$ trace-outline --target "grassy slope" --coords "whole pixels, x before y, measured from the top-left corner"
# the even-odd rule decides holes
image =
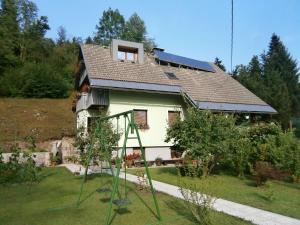
[[[0,207],[0,224],[28,225],[53,224],[73,225],[86,224],[90,225],[97,224],[104,224],[108,203],[103,200],[110,195],[100,194],[95,192],[81,204],[78,209],[72,208],[63,208],[59,210],[52,210],[58,207],[62,207],[74,203],[77,198],[81,179],[72,175],[64,168],[45,168],[42,172],[45,177],[40,183],[34,185],[30,194],[26,185],[18,185],[0,186],[0,205],[6,207]],[[151,194],[147,193],[136,192],[134,185],[130,184],[129,195],[129,199],[132,203],[127,208],[128,212],[123,214],[116,214],[112,224],[125,225],[142,225],[157,221],[154,216],[147,207],[151,207],[154,211],[154,206]],[[178,219],[161,224],[166,224],[183,225],[194,224],[188,212],[184,209],[182,201],[170,197],[164,194],[158,193],[158,199],[162,216],[169,219],[175,218],[175,216],[183,216],[182,219]],[[91,193],[97,188],[107,185],[111,182],[111,178],[107,175],[97,175],[90,179],[86,184],[83,195],[83,199]],[[212,212],[213,221],[212,225],[250,225],[250,223],[221,213]]]
[[[270,182],[270,187],[268,188],[255,187],[253,181],[249,179],[240,179],[236,177],[224,174],[216,175],[211,176],[205,180],[206,187],[211,195],[233,201],[241,203],[282,214],[300,219],[300,184],[293,184],[275,181]],[[151,168],[152,179],[175,185],[179,184],[178,183],[176,168]],[[184,177],[184,181],[199,185],[203,180],[196,178]],[[273,192],[274,199],[269,201],[267,195]],[[130,173],[135,173],[132,169]]]
[[[75,122],[75,115],[71,110],[71,105],[72,101],[71,98],[67,99],[31,99],[9,98],[0,98],[0,143],[2,143],[17,140],[23,140],[27,136],[33,133],[37,133],[38,141],[43,141],[51,139],[61,138],[63,135],[68,136],[74,134]]]

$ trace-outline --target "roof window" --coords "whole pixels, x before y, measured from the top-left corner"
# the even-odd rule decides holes
[[[176,77],[175,73],[171,72],[165,72],[165,74],[169,79],[178,80],[177,75]]]

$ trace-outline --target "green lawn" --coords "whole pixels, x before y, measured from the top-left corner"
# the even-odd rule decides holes
[[[33,186],[30,195],[28,185],[14,185],[0,186],[0,224],[11,225],[45,225],[49,224],[62,225],[83,225],[104,224],[104,222],[108,206],[107,199],[108,196],[93,191],[97,188],[111,184],[111,177],[107,175],[98,175],[91,177],[88,181],[84,190],[84,200],[78,209],[73,208],[62,208],[71,204],[76,201],[80,185],[81,178],[73,175],[64,168],[47,168],[42,171],[44,177],[40,183]],[[130,183],[129,197],[131,204],[124,210],[118,212],[114,211],[115,216],[111,224],[126,225],[139,225],[148,224],[156,221],[152,212],[154,208],[152,197],[149,193],[145,193],[137,192],[134,185]],[[162,216],[169,219],[173,219],[173,221],[167,221],[161,224],[165,224],[183,225],[194,224],[189,213],[184,209],[182,201],[158,192],[158,198]],[[221,213],[212,212],[213,225],[250,225],[250,223]],[[92,193],[89,198],[85,197]],[[181,215],[181,219],[176,217]],[[57,207],[63,207],[58,210]]]
[[[241,179],[237,178],[237,177],[225,174],[218,175],[213,175],[204,180],[199,178],[183,177],[184,182],[198,183],[199,184],[205,182],[205,185],[211,195],[221,198],[248,205],[267,210],[288,216],[300,219],[300,184],[294,184],[276,181],[269,182],[268,187],[261,188],[255,186],[253,181],[247,178]],[[152,179],[175,185],[178,185],[177,168],[169,168],[151,168]],[[267,196],[273,192],[273,199],[269,201]],[[131,173],[135,174],[135,171],[131,169]]]

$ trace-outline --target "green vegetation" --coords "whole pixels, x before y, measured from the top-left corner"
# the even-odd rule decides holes
[[[30,153],[25,152],[21,155],[21,149],[16,145],[11,148],[12,155],[7,163],[3,163],[2,154],[0,150],[0,184],[13,183],[28,183],[30,187],[31,187],[34,182],[38,182],[39,178],[39,172],[40,168],[36,167],[36,164],[34,160],[34,156],[31,151]],[[34,150],[36,149],[31,149]]]
[[[33,225],[62,224],[87,224],[91,225],[96,224],[103,224],[105,220],[105,214],[108,205],[107,201],[107,197],[95,192],[95,189],[107,185],[111,182],[111,177],[107,175],[95,175],[91,176],[85,187],[86,187],[83,194],[85,199],[78,209],[72,208],[62,208],[76,202],[80,185],[81,177],[76,177],[72,175],[64,168],[46,168],[42,170],[43,180],[39,183],[32,186],[31,194],[28,194],[26,186],[22,185],[18,185],[0,186],[0,204],[6,207],[0,207],[0,212],[1,224],[11,224],[18,225],[29,224]],[[149,207],[153,210],[152,198],[151,194],[137,191],[135,185],[130,185],[129,198],[132,203],[128,205],[127,210],[120,210],[113,220],[112,225],[117,224],[121,225],[148,224],[157,220],[148,208]],[[172,219],[172,224],[181,225],[194,224],[188,211],[184,210],[182,201],[168,196],[164,194],[158,193],[161,210],[162,214],[165,218]],[[217,212],[212,212],[212,224],[215,225],[245,225],[251,223]],[[170,222],[166,222],[162,224],[170,224]],[[176,217],[181,215],[182,219]],[[88,197],[91,192],[93,194]]]
[[[156,46],[155,41],[151,38],[147,37],[147,30],[144,21],[139,17],[137,13],[134,13],[126,22],[124,16],[120,13],[118,9],[114,10],[110,8],[108,10],[103,12],[102,16],[99,21],[98,25],[96,25],[96,34],[93,39],[89,37],[87,40],[87,43],[95,43],[107,46],[109,45],[112,39],[119,39],[136,42],[144,43],[146,51],[150,52],[152,48]]]
[[[295,117],[299,116],[300,110],[300,92],[299,73],[296,60],[294,60],[283,43],[277,35],[273,34],[270,42],[268,51],[263,53],[260,58],[257,56],[253,56],[248,66],[241,65],[237,66],[233,75],[235,76],[237,80],[263,100],[275,108],[280,114],[273,117],[282,123],[283,128],[288,128],[291,117]]]
[[[256,187],[255,182],[249,177],[245,177],[242,179],[229,174],[222,173],[210,176],[204,179],[187,177],[182,177],[182,179],[185,183],[198,184],[205,183],[207,189],[211,195],[236,202],[259,208],[292,217],[300,219],[300,183],[294,184],[278,181],[268,181],[267,185],[262,187]],[[150,168],[152,179],[159,181],[175,185],[178,185],[177,168]],[[129,173],[135,174],[137,170],[128,170]]]
[[[233,115],[219,114],[214,114],[209,111],[201,111],[189,108],[184,121],[178,120],[168,129],[166,142],[173,141],[173,148],[186,153],[184,157],[185,161],[183,167],[188,164],[192,164],[198,168],[197,173],[198,176],[206,177],[217,169],[221,167],[234,170],[239,177],[245,174],[255,174],[263,179],[258,180],[257,185],[263,185],[268,178],[279,179],[285,177],[289,177],[295,182],[300,182],[300,146],[292,131],[284,132],[278,124],[261,122],[253,124],[248,124],[237,125],[236,119]]]
[[[66,39],[66,31],[61,28],[58,33],[59,37],[57,41],[45,37],[46,32],[50,29],[47,17],[43,16],[38,17],[38,9],[35,3],[28,0],[1,0],[0,19],[0,96],[50,98],[63,98],[69,96],[73,87],[73,77],[78,53],[79,39],[74,37],[71,41]]]
[[[75,114],[71,111],[72,103],[72,99],[30,99],[8,98],[0,98],[0,143],[3,145],[9,142],[18,141],[23,141],[27,137],[31,135],[35,136],[37,142],[53,139],[59,139],[65,136],[72,136],[75,132]]]

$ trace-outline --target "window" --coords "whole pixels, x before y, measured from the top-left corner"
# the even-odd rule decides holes
[[[124,61],[129,61],[136,62],[137,60],[138,49],[132,48],[128,48],[119,46],[118,49],[118,59]]]
[[[175,74],[176,73],[170,72],[165,72],[165,74],[169,79],[178,80],[178,79]]]
[[[168,111],[168,122],[169,126],[172,126],[179,118],[180,120],[180,111]]]
[[[148,128],[147,117],[147,110],[136,110],[135,108],[134,112],[134,116],[135,122],[136,123],[138,128],[143,129],[148,129],[149,127]]]

